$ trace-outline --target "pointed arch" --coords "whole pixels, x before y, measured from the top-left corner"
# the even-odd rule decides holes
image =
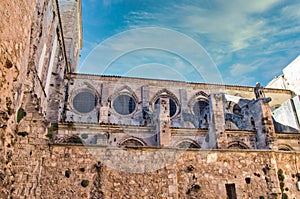
[[[159,103],[159,98],[164,97],[168,98],[170,99],[169,103],[170,109],[170,117],[173,118],[177,116],[180,111],[180,104],[178,99],[175,94],[168,90],[164,88],[156,93],[151,100],[150,103],[152,105],[152,109],[154,112],[155,108],[155,105]]]
[[[136,113],[139,101],[137,96],[133,90],[129,86],[125,85],[115,90],[113,94],[108,98],[108,100],[113,108],[112,110],[117,114],[123,116],[131,116]]]
[[[197,92],[194,96],[195,97],[201,96],[206,98],[207,100],[209,96],[209,95],[203,91],[201,91]]]
[[[97,89],[94,87],[95,86],[90,83],[86,81],[82,83],[84,84],[82,85],[84,85],[89,89],[93,90],[97,95],[100,95],[100,93],[98,93]]]
[[[239,141],[233,141],[229,143],[228,144],[228,149],[248,149],[251,147],[247,147],[249,146],[243,142]]]
[[[208,100],[209,95],[202,91],[198,91],[200,92],[195,93],[190,99],[188,103],[189,108],[191,113],[195,115],[199,115],[203,109],[209,105],[209,98]]]
[[[121,140],[118,145],[120,147],[138,147],[147,146],[146,142],[139,138],[131,136],[132,137],[128,137]]]
[[[198,91],[200,92],[195,93],[190,99],[188,103],[191,107],[195,102],[200,101],[198,100],[204,101],[208,103],[209,103],[209,98],[208,100],[209,95],[202,91]]]
[[[290,145],[286,144],[279,144],[278,146],[278,150],[283,151],[294,151],[294,150]]]
[[[77,114],[82,115],[87,114],[93,111],[97,110],[97,106],[99,105],[99,100],[101,99],[101,95],[100,94],[95,87],[91,85],[92,84],[84,80],[84,82],[75,87],[69,91],[68,96],[69,96],[67,100],[68,100],[71,110]]]
[[[157,99],[161,97],[167,97],[172,98],[178,105],[179,103],[179,101],[175,94],[167,89],[164,88],[164,89],[158,91],[153,97],[151,101],[152,104],[154,104]]]
[[[139,101],[137,96],[132,88],[126,85],[123,86],[115,90],[113,94],[108,98],[109,100],[110,101],[111,101],[116,97],[121,94],[126,94],[134,98],[134,99],[137,103]]]
[[[185,149],[189,148],[200,149],[201,147],[197,142],[191,139],[185,139],[183,140],[182,140],[174,144],[176,145],[173,145],[177,148],[181,148]]]

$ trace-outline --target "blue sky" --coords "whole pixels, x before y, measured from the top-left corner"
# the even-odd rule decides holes
[[[83,47],[79,64],[79,72],[87,73],[142,77],[188,81],[245,85],[255,86],[258,81],[265,85],[275,76],[281,74],[281,70],[300,54],[300,0],[249,0],[167,0],[163,1],[151,0],[82,0],[83,14]]]

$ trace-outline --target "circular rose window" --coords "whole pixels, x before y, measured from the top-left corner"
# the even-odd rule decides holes
[[[134,99],[131,96],[127,95],[120,95],[116,97],[113,102],[113,107],[116,112],[122,115],[127,115],[133,113],[136,107],[136,103]]]
[[[87,113],[92,111],[96,106],[97,102],[97,98],[93,93],[89,92],[79,92],[73,99],[73,106],[76,110],[77,111],[81,113]]]

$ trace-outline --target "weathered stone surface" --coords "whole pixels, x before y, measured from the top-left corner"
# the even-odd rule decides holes
[[[43,170],[43,176],[41,177],[42,191],[45,194],[51,192],[53,198],[59,198],[62,188],[61,184],[64,184],[65,196],[68,197],[85,195],[89,198],[96,184],[99,186],[98,192],[103,193],[104,198],[179,198],[226,198],[225,184],[235,183],[237,198],[260,197],[271,198],[272,194],[280,195],[280,190],[277,175],[279,169],[284,170],[285,180],[285,188],[288,187],[287,194],[292,197],[298,194],[297,188],[295,183],[297,180],[295,176],[297,172],[296,168],[300,166],[298,162],[292,161],[300,157],[298,153],[275,152],[269,151],[200,151],[196,150],[188,151],[177,151],[177,160],[172,164],[166,164],[158,170],[150,172],[134,173],[119,170],[107,165],[105,159],[101,164],[101,175],[98,174],[94,167],[97,162],[102,160],[90,154],[88,148],[75,146],[71,147],[54,145],[50,147],[50,153],[54,155],[56,159],[50,158],[45,159]],[[132,151],[137,157],[140,152],[145,150],[150,151],[160,150],[167,151],[173,149],[136,149]],[[98,180],[98,182],[90,182],[89,186],[82,188],[80,182],[85,179],[91,179]],[[66,148],[71,149],[74,157],[66,159],[64,156]],[[71,172],[70,178],[65,178],[64,173],[68,168]],[[99,150],[99,154],[105,152],[105,148],[95,148],[95,150]],[[245,178],[250,178],[250,182],[248,185]],[[57,163],[55,166],[49,163],[54,161]],[[86,158],[79,163],[78,161],[82,157]],[[85,168],[84,172],[79,171],[80,168]],[[95,178],[96,174],[102,178]],[[213,157],[214,161],[207,157]],[[263,172],[268,167],[266,173]],[[121,157],[118,161],[122,161]],[[114,149],[118,151],[121,149]]]
[[[81,45],[81,1],[71,0],[43,0],[39,1],[25,0],[1,0],[0,6],[0,154],[0,198],[139,198],[226,198],[226,184],[235,184],[237,198],[279,198],[284,192],[291,198],[297,198],[299,194],[296,184],[299,180],[299,152],[275,151],[277,145],[280,150],[292,150],[299,151],[299,134],[291,134],[275,133],[272,122],[269,106],[280,104],[291,97],[291,92],[283,90],[265,89],[265,94],[273,99],[270,103],[265,100],[251,100],[254,96],[253,87],[211,85],[159,80],[150,80],[134,78],[106,77],[72,74],[66,76],[65,72],[75,71]],[[93,111],[87,114],[80,114],[72,108],[72,101],[77,89],[94,92],[100,100]],[[136,102],[136,112],[123,117],[112,109],[112,102],[119,93],[131,95]],[[216,139],[223,150],[204,150],[199,148],[208,139]],[[157,120],[153,114],[155,102],[159,98],[166,100],[165,106],[161,104],[161,116],[164,120]],[[154,121],[159,121],[159,129],[168,135],[162,139],[167,148],[157,147],[157,129]],[[206,104],[199,117],[195,115],[194,104],[199,99],[205,100]],[[209,95],[220,88],[233,99],[226,101],[222,94],[211,95],[212,100],[208,100]],[[169,98],[173,99],[177,106],[174,116],[170,116]],[[215,136],[205,137],[211,126],[215,125],[212,132]],[[207,104],[215,102],[214,107],[211,114]],[[246,150],[244,149],[270,148],[272,150]],[[237,102],[233,102],[236,95],[241,96]],[[22,116],[18,114],[21,107],[23,111]],[[193,146],[194,150],[187,150],[188,146]],[[60,19],[58,5],[61,12]]]

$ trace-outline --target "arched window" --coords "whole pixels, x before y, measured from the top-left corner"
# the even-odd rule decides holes
[[[278,146],[278,150],[283,151],[293,151],[294,150],[291,146],[284,144],[282,144]]]
[[[190,141],[184,140],[186,141],[183,141],[176,145],[178,146],[175,147],[185,149],[189,148],[193,148],[196,149],[201,147],[196,143],[194,141]]]
[[[196,103],[194,103],[193,107],[193,111],[195,115],[200,115],[201,113],[205,108],[206,107],[209,105],[208,102],[201,100],[197,101]]]
[[[233,142],[228,144],[228,149],[248,149],[248,146],[245,144],[239,141],[235,141]]]
[[[177,110],[177,106],[174,100],[170,98],[169,99],[169,113],[170,117],[174,116],[176,114]],[[160,103],[160,98],[158,98],[155,102],[155,107],[157,107]]]
[[[138,147],[145,146],[145,144],[140,140],[136,138],[129,138],[119,144],[119,146],[134,147]]]
[[[82,92],[79,92],[73,99],[73,106],[75,109],[77,111],[81,113],[88,113],[92,111],[96,106],[97,102],[97,98],[96,95],[90,92],[86,91]]]
[[[131,96],[123,94],[116,97],[113,101],[113,107],[116,112],[122,115],[127,115],[133,113],[136,107],[136,103],[134,99]]]

